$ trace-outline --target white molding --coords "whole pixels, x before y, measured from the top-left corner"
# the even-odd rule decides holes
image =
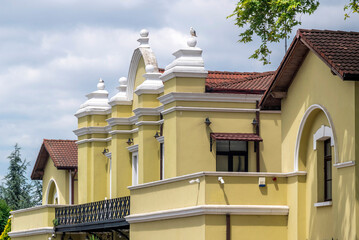
[[[299,155],[300,142],[305,124],[308,118],[313,111],[317,109],[321,110],[326,116],[333,134],[334,144],[334,163],[338,163],[338,148],[336,135],[334,125],[331,117],[329,113],[326,108],[319,104],[313,104],[306,110],[301,120],[298,131],[295,145],[294,162],[294,171],[298,171],[299,167],[298,165]]]
[[[59,189],[57,184],[54,178],[51,178],[49,181],[48,185],[47,183],[46,196],[46,205],[52,204],[51,205],[54,203],[49,203],[49,194],[50,188],[52,183],[54,183],[57,195],[58,193],[59,195]],[[60,199],[58,197],[58,203],[57,205],[61,204],[60,203]]]
[[[155,139],[160,143],[164,143],[164,136],[160,136]]]
[[[134,124],[137,126],[146,125],[159,125],[163,123],[163,121],[161,120],[157,121],[140,121]]]
[[[107,135],[106,127],[82,127],[84,128],[80,128],[73,131],[75,135],[79,137],[80,136],[82,136],[87,134],[102,133],[106,133]]]
[[[167,71],[167,69],[160,78],[164,82],[165,82],[173,78],[207,78],[208,74],[208,72],[199,70],[197,73],[197,71],[187,72],[182,72],[187,69],[176,67],[174,68]]]
[[[147,89],[137,88],[134,92],[135,94],[139,96],[143,94],[159,94],[163,93],[164,89],[163,85],[162,87],[155,89]]]
[[[148,116],[155,116],[159,115],[161,111],[160,107],[156,107],[158,108],[137,108],[133,110],[134,113],[136,117],[145,116],[143,115]]]
[[[113,130],[108,133],[112,135],[117,134],[132,134],[137,132],[140,130],[137,128],[130,130]]]
[[[110,159],[112,158],[112,153],[111,152],[107,152],[106,154],[105,152],[105,156]],[[111,178],[110,177],[110,179],[111,179]]]
[[[281,111],[279,110],[260,110],[260,113],[267,114],[281,114]]]
[[[138,214],[132,214],[126,217],[126,221],[130,223],[130,224],[134,223],[154,221],[171,219],[176,218],[190,217],[195,216],[212,214],[210,215],[224,215],[222,214],[240,215],[288,215],[289,211],[289,207],[284,205],[199,205],[199,206],[180,208],[168,210],[158,211],[148,213]]]
[[[330,138],[331,140],[331,146],[334,146],[334,141],[332,129],[329,127],[324,125],[320,125],[322,126],[313,134],[313,150],[317,150],[317,141],[324,141]]]
[[[79,145],[79,144],[93,142],[108,142],[112,140],[112,137],[107,137],[109,138],[93,138],[80,140],[75,142],[75,143]]]
[[[90,115],[107,115],[111,113],[111,107],[110,109],[98,110],[88,110],[84,111],[74,114],[74,116],[78,118]]]
[[[319,207],[332,206],[332,201],[326,201],[324,202],[320,202],[314,203],[314,207]]]
[[[43,228],[30,229],[19,231],[12,231],[7,234],[12,238],[23,237],[38,235],[46,234],[50,234],[54,233],[54,228],[52,227],[41,227]]]
[[[152,182],[141,184],[134,186],[129,186],[128,189],[133,190],[138,189],[155,186],[169,183],[201,177],[207,176],[224,177],[284,177],[301,176],[305,176],[307,173],[303,171],[297,172],[280,173],[264,172],[210,172],[204,171],[206,172],[199,172],[180,176]]]
[[[46,205],[41,205],[28,208],[16,210],[11,211],[10,214],[12,215],[20,213],[35,211],[40,209],[47,208],[53,208],[69,206],[70,205],[62,205],[58,204],[60,205],[50,204],[44,204]]]
[[[110,102],[109,100],[109,105],[112,107],[118,105],[125,105],[129,106],[127,105],[132,105],[132,100],[111,100]]]
[[[234,108],[220,108],[202,107],[186,107],[179,106],[175,107],[172,107],[161,112],[164,115],[168,114],[175,111],[188,111],[207,112],[222,112],[241,113],[239,112],[248,113],[254,113],[258,111],[257,109],[252,109]]]
[[[348,167],[355,166],[355,161],[346,161],[348,162],[337,163],[333,164],[333,166],[339,169],[339,168],[343,168]]]
[[[138,144],[135,145],[127,147],[127,150],[132,153],[135,152],[139,151],[138,150]]]
[[[174,92],[167,94],[158,98],[158,99],[163,105],[168,104],[175,101],[189,101],[212,102],[229,102],[250,103],[255,103],[255,102],[260,100],[262,96],[263,95],[253,94],[234,94],[212,93],[181,93]]]

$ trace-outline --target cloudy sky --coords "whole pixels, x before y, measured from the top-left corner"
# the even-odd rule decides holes
[[[237,42],[237,37],[240,31],[234,24],[233,19],[225,19],[233,11],[236,1],[230,0],[119,0],[96,1],[88,0],[6,0],[1,2],[0,13],[0,159],[0,177],[5,176],[8,165],[8,156],[17,142],[22,148],[22,156],[31,162],[31,168],[37,156],[43,138],[54,139],[76,139],[73,133],[77,120],[73,115],[85,99],[84,95],[95,90],[98,79],[102,77],[111,96],[115,93],[118,79],[127,74],[133,50],[138,46],[139,31],[143,28],[150,30],[150,43],[157,57],[160,68],[164,67],[172,61],[174,51],[185,45],[189,27],[193,26],[198,32],[198,46],[204,50],[203,54],[207,70],[250,71],[276,70],[284,54],[284,43],[273,45],[272,65],[264,66],[259,62],[248,59],[258,42],[245,45]],[[344,22],[343,7],[348,0],[321,0],[321,6],[313,16],[300,16],[303,23],[302,28],[308,28],[359,31],[359,16],[353,16]]]

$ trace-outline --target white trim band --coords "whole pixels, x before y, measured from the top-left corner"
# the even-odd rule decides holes
[[[167,94],[158,98],[158,99],[163,105],[168,104],[175,101],[187,101],[216,102],[229,102],[250,103],[255,103],[255,102],[260,100],[262,96],[263,95],[253,94],[232,94],[210,93],[181,93],[174,92]]]
[[[160,143],[164,143],[164,136],[160,136],[155,139]]]
[[[355,161],[346,161],[348,162],[338,163],[333,164],[333,166],[339,169],[339,168],[343,168],[348,167],[355,166]]]
[[[241,112],[248,113],[254,113],[258,111],[257,109],[252,109],[234,108],[220,108],[202,107],[189,107],[175,106],[177,107],[172,107],[161,112],[163,115],[168,114],[175,111],[188,111],[207,112],[226,112],[237,113]]]
[[[298,171],[300,172],[279,173],[261,172],[199,172],[191,174],[180,176],[152,182],[141,184],[134,186],[129,186],[128,189],[133,190],[138,189],[155,186],[179,181],[206,176],[227,177],[233,176],[234,177],[238,176],[239,177],[284,177],[301,176],[305,176],[307,173],[303,171]]]
[[[75,135],[79,137],[80,136],[82,136],[88,134],[100,133],[100,134],[104,133],[107,134],[106,127],[83,127],[78,129],[77,129],[73,131]]]
[[[132,134],[138,132],[139,129],[137,128],[130,130],[114,130],[109,132],[109,134],[113,135],[116,134]]]
[[[109,109],[101,110],[88,110],[74,114],[74,116],[76,116],[78,118],[90,115],[106,115],[110,114],[112,110],[111,109],[110,107]]]
[[[44,228],[31,229],[19,231],[14,231],[8,233],[8,234],[11,238],[22,237],[37,235],[48,234],[52,234],[54,232],[54,228],[52,227],[42,227]]]
[[[126,221],[130,223],[130,224],[135,223],[154,221],[170,219],[176,218],[189,217],[209,214],[214,215],[221,215],[225,214],[238,215],[288,215],[289,211],[289,207],[284,205],[202,205],[198,206],[190,207],[175,209],[167,210],[141,214],[133,214],[126,217]]]
[[[107,137],[109,138],[93,138],[80,140],[75,142],[75,143],[79,145],[79,144],[93,142],[108,142],[112,140],[112,137]]]
[[[163,123],[163,121],[161,120],[157,121],[140,121],[134,124],[137,126],[146,125],[159,125]]]
[[[45,205],[41,205],[28,208],[16,210],[10,212],[11,215],[19,213],[35,211],[39,209],[48,208],[52,208],[65,207],[70,205],[61,205],[51,204],[47,204]]]

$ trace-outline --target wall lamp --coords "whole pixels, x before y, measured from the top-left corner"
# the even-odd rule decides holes
[[[154,138],[156,138],[160,137],[159,133],[160,132],[156,131],[156,135],[155,133]]]
[[[209,118],[208,116],[205,120],[205,122],[204,122],[207,126],[207,127],[212,123]]]
[[[256,118],[254,118],[252,122],[253,127],[257,127],[258,126],[258,122]]]
[[[105,154],[109,152],[109,149],[105,148],[104,149],[102,153],[103,155],[107,155]]]
[[[224,184],[225,182],[223,178],[224,177],[218,177],[218,182],[221,182],[219,183]]]
[[[130,137],[126,143],[129,145],[133,144],[133,139],[131,138]]]

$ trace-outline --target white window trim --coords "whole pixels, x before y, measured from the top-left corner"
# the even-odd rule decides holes
[[[134,186],[138,185],[138,151],[134,151],[133,153],[132,151],[132,186]],[[136,161],[134,164],[134,159],[136,156]],[[137,171],[134,170],[136,169]]]
[[[332,206],[332,201],[326,201],[324,202],[320,202],[314,203],[314,207],[321,207]]]
[[[334,145],[334,141],[332,129],[330,127],[323,125],[316,131],[316,132],[313,136],[313,150],[317,150],[317,141],[324,141],[330,138],[331,140],[331,144],[332,148]]]
[[[132,153],[137,152],[138,152],[138,144],[135,145],[127,147],[127,150]]]
[[[56,193],[60,192],[58,190],[58,186],[56,182],[53,178],[51,178],[48,184],[46,192],[46,204],[52,204],[54,203],[49,203],[49,195],[51,184],[54,183],[56,192]],[[60,200],[58,197],[58,204],[60,204]]]

